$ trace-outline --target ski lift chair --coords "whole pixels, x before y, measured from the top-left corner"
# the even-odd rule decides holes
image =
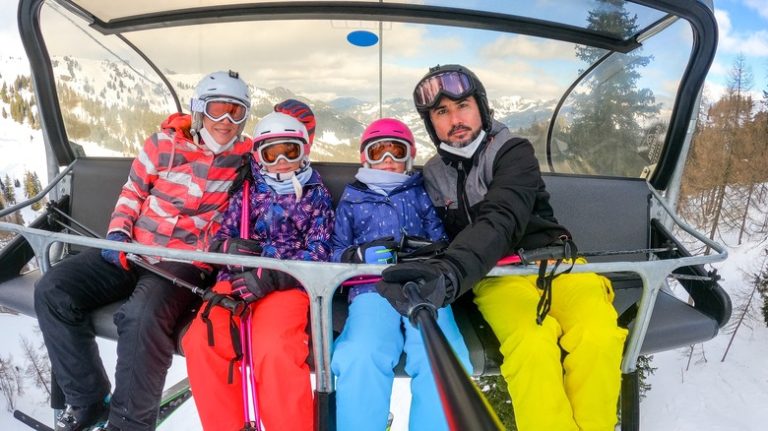
[[[716,25],[710,5],[682,0],[638,0],[628,4],[653,10],[657,20],[648,22],[632,36],[610,35],[571,24],[489,11],[469,11],[459,8],[417,4],[331,1],[323,2],[254,3],[224,7],[218,4],[194,10],[170,10],[142,15],[131,9],[130,3],[122,3],[128,15],[105,22],[73,0],[21,0],[19,7],[20,31],[30,60],[43,133],[51,151],[48,159],[50,183],[38,196],[0,212],[0,218],[51,195],[55,206],[102,236],[119,190],[127,175],[130,159],[80,157],[69,143],[57,95],[55,78],[40,28],[40,5],[51,3],[57,13],[88,21],[90,29],[103,35],[114,34],[147,61],[164,82],[181,111],[174,87],[156,65],[121,33],[168,26],[257,19],[329,18],[402,21],[411,23],[476,28],[531,35],[604,48],[606,55],[584,72],[584,77],[612,54],[630,52],[681,18],[690,24],[693,37],[690,59],[682,76],[663,147],[645,179],[544,173],[557,218],[572,231],[581,251],[627,251],[666,249],[655,253],[640,252],[592,257],[590,263],[573,268],[575,272],[595,271],[609,275],[617,294],[614,303],[622,323],[631,329],[622,364],[622,430],[639,429],[639,392],[636,366],[637,356],[711,339],[730,316],[730,299],[702,265],[726,259],[725,250],[681,222],[667,203],[675,197],[661,194],[679,172],[680,157],[685,158],[696,100],[716,47]],[[291,273],[304,284],[311,297],[313,348],[312,360],[317,373],[318,429],[331,429],[330,408],[334,385],[329,371],[331,339],[343,323],[343,299],[333,291],[343,281],[357,275],[381,273],[382,266],[274,261],[267,259],[193,252],[109,242],[58,231],[66,221],[43,215],[26,227],[0,221],[0,230],[20,234],[0,251],[0,304],[34,317],[32,294],[40,270],[21,273],[26,262],[35,255],[42,271],[63,255],[83,247],[116,248],[132,253],[279,269]],[[471,302],[471,295],[465,295],[455,306],[458,323],[468,345],[476,376],[498,373],[500,358],[497,341]],[[358,164],[314,163],[336,200],[344,185],[351,181]],[[93,316],[98,334],[113,339],[117,336],[111,317],[118,304],[111,304]],[[691,256],[677,238],[684,232],[717,252],[708,256]],[[694,300],[691,305],[671,294],[666,283],[671,276],[677,279]],[[555,141],[560,149],[568,145],[559,137],[553,137],[551,127],[546,138],[548,147],[536,151],[554,170],[549,147]],[[536,274],[535,268],[505,267],[492,269],[490,276],[509,274]],[[566,91],[570,95],[578,81]]]

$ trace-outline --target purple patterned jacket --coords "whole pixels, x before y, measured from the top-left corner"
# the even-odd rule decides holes
[[[330,239],[334,223],[334,213],[332,207],[332,200],[317,171],[313,171],[312,175],[304,187],[302,199],[297,203],[295,194],[279,195],[265,183],[256,163],[251,161],[254,182],[250,187],[250,219],[249,238],[259,241],[263,249],[262,256],[279,259],[315,261],[329,261],[331,252]],[[242,189],[230,198],[229,206],[224,216],[221,228],[215,235],[216,240],[240,236],[241,213],[243,194]],[[220,281],[230,279],[230,271],[224,266],[216,277]]]

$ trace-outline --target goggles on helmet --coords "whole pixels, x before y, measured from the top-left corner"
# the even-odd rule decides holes
[[[473,80],[465,72],[458,70],[451,70],[438,73],[424,78],[416,87],[414,91],[414,102],[418,110],[430,109],[434,106],[441,96],[445,95],[452,99],[462,99],[473,93],[476,89]]]
[[[192,104],[192,112],[201,112],[210,119],[217,122],[227,118],[234,124],[240,124],[247,120],[248,107],[241,102],[230,98],[215,98],[205,99],[207,100],[193,99]]]
[[[405,162],[409,160],[410,156],[410,151],[409,144],[405,141],[392,138],[381,138],[383,139],[374,140],[365,145],[363,150],[366,160],[371,164],[375,164],[382,163],[388,155],[395,162]]]
[[[300,161],[304,156],[304,142],[297,139],[279,139],[272,141],[267,141],[258,146],[256,150],[261,164],[267,166],[274,166],[282,159],[289,163]]]

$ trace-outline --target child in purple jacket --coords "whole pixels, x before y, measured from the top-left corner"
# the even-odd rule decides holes
[[[337,427],[338,431],[381,430],[386,427],[395,368],[402,353],[406,353],[405,371],[411,376],[412,399],[409,424],[411,430],[448,430],[447,425],[420,333],[383,298],[376,291],[374,285],[360,285],[349,290],[349,315],[342,333],[336,341],[331,367],[337,379]],[[362,136],[360,149],[363,166],[356,175],[357,181],[347,186],[336,210],[336,220],[332,237],[333,261],[360,263],[395,263],[394,248],[403,235],[424,237],[431,241],[446,240],[446,233],[424,188],[421,174],[411,172],[416,149],[412,133],[404,123],[386,117],[370,124]],[[438,324],[467,370],[471,370],[468,351],[456,324],[450,306],[438,310]]]
[[[311,138],[303,124],[290,115],[275,111],[258,122],[254,136],[254,158],[249,162],[252,176],[247,197],[242,190],[232,197],[221,228],[212,239],[209,250],[223,253],[252,255],[289,260],[327,261],[330,256],[330,238],[333,221],[332,200],[317,172],[313,171],[308,160]],[[282,272],[256,268],[225,267],[220,269],[214,291],[243,299],[248,304],[252,330],[251,353],[261,419],[268,430],[308,431],[313,430],[313,403],[307,361],[309,339],[306,331],[309,302],[308,296],[295,279]],[[231,324],[240,325],[240,320],[221,307],[212,307],[205,316],[205,305],[200,319],[196,319],[183,339],[189,377],[199,415],[205,430],[236,430],[242,428],[244,407],[239,367],[233,365],[237,358],[231,335]],[[241,218],[244,198],[249,205],[247,238],[241,238]]]

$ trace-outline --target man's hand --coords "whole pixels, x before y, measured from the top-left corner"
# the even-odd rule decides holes
[[[431,259],[423,262],[409,262],[395,265],[382,271],[382,280],[377,283],[376,288],[379,293],[388,300],[393,307],[402,315],[407,316],[411,305],[403,292],[403,284],[412,281],[419,284],[419,292],[422,298],[439,309],[453,302],[459,286],[456,272],[451,264],[437,259]]]
[[[130,265],[127,259],[125,252],[116,250],[106,249],[101,249],[101,255],[104,260],[126,271],[130,269]],[[128,243],[132,242],[131,238],[123,232],[116,231],[108,234],[106,238],[108,240]]]
[[[212,252],[250,256],[261,256],[262,248],[257,240],[234,238],[228,238],[226,239],[216,239],[211,242],[208,251]]]
[[[343,262],[354,263],[387,264],[396,263],[396,256],[398,244],[392,237],[387,237],[362,244],[358,246],[348,248],[342,255],[341,259]]]
[[[289,275],[279,271],[268,269],[253,269],[253,270],[237,273],[232,276],[232,293],[246,302],[250,303],[262,298],[271,292],[293,288],[299,285],[295,279]]]

